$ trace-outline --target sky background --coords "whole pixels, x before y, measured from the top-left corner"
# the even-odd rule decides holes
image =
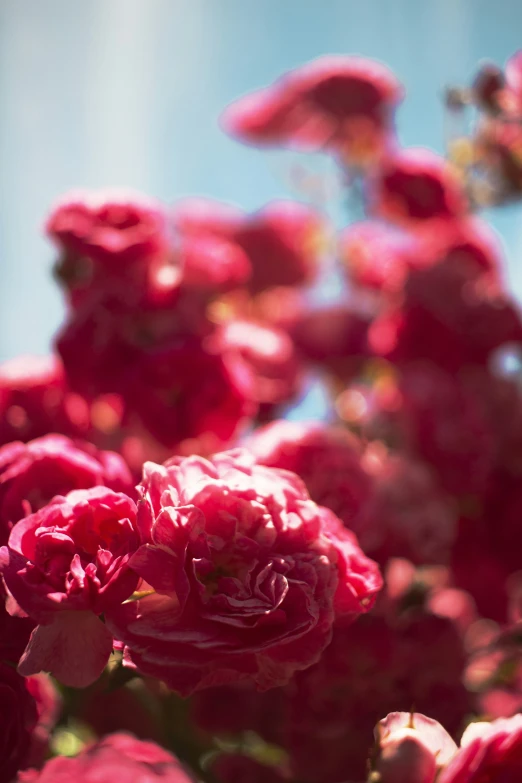
[[[401,143],[443,150],[444,122],[441,100],[445,85],[469,83],[479,60],[487,58],[500,64],[522,44],[522,0],[0,0],[0,360],[22,353],[46,353],[63,315],[61,296],[50,275],[54,252],[42,236],[41,226],[51,202],[72,187],[130,186],[169,202],[185,195],[202,194],[234,202],[252,210],[272,198],[297,195],[288,173],[296,158],[246,148],[225,137],[216,120],[222,108],[235,98],[276,78],[280,73],[325,53],[356,54],[377,58],[392,68],[407,88],[407,99],[397,114]],[[493,223],[505,239],[509,278],[518,297],[522,298],[522,209],[513,207],[492,214]],[[314,171],[331,175],[328,161],[311,162]]]

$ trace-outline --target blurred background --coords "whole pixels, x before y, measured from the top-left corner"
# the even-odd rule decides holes
[[[254,209],[273,197],[306,197],[295,188],[295,157],[282,153],[267,153],[239,145],[222,134],[216,120],[222,108],[239,95],[268,83],[283,72],[324,53],[355,53],[379,59],[392,68],[407,87],[407,98],[398,115],[399,136],[404,145],[425,145],[442,152],[445,132],[442,98],[446,85],[469,83],[479,60],[486,58],[501,64],[522,45],[522,2],[516,0],[258,0],[0,0],[0,360],[25,352],[45,353],[63,315],[61,296],[51,277],[53,249],[42,236],[41,225],[51,202],[72,187],[129,186],[169,202],[184,195],[204,194]],[[487,215],[505,239],[510,281],[518,297],[522,297],[522,273],[518,262],[522,241],[521,207],[509,207]],[[331,176],[327,160],[306,162],[317,173]],[[334,191],[328,204],[334,218],[341,219]]]

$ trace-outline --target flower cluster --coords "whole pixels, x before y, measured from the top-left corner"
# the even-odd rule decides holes
[[[224,130],[246,144],[326,153],[334,158],[352,203],[359,196],[364,217],[335,230],[326,216],[304,203],[276,200],[251,213],[207,198],[183,198],[170,207],[129,191],[71,192],[50,210],[44,230],[56,249],[55,277],[63,292],[66,314],[49,357],[22,356],[0,364],[0,755],[0,783],[66,781],[211,783],[492,783],[522,780],[522,360],[522,315],[504,280],[502,243],[475,211],[522,196],[518,135],[522,117],[522,55],[518,52],[502,69],[484,65],[470,89],[448,91],[448,109],[457,114],[471,103],[476,110],[469,137],[451,140],[449,160],[426,149],[402,149],[394,128],[404,89],[386,66],[360,57],[321,57],[228,106],[221,120]],[[320,391],[328,415],[302,422],[300,403]],[[338,283],[336,300],[319,303],[314,288],[329,272]]]

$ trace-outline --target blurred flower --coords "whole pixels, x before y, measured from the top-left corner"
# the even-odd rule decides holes
[[[517,715],[508,719],[499,719],[490,723],[485,722],[471,723],[462,736],[460,750],[442,773],[440,779],[440,783],[495,783],[502,780],[516,782],[522,773],[522,716]]]

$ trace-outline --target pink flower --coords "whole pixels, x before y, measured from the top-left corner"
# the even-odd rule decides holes
[[[469,208],[461,183],[445,159],[425,148],[408,148],[388,157],[382,164],[375,177],[370,190],[374,213],[395,223],[411,226],[417,226],[430,220],[445,221],[463,216]]]
[[[108,486],[113,490],[133,494],[132,478],[129,470],[122,458],[117,453],[100,451],[89,443],[75,442],[64,436],[52,434],[26,443],[14,442],[0,448],[0,537],[6,542],[11,526],[26,515],[43,507],[56,495],[66,495],[69,491],[100,485]]]
[[[126,644],[126,660],[144,673],[158,677],[182,695],[210,686],[250,678],[263,690],[286,682],[293,672],[313,664],[328,643],[335,613],[354,617],[370,608],[382,582],[377,566],[363,555],[354,538],[329,511],[313,504],[297,475],[256,465],[246,452],[234,451],[213,456],[212,460],[175,458],[162,467],[149,462],[145,467],[140,510],[142,528],[150,527],[150,541],[135,554],[130,564],[155,593],[109,612],[108,621],[117,638]]]
[[[317,59],[280,77],[273,85],[248,95],[232,104],[223,114],[223,124],[226,131],[246,143],[270,146],[283,146],[307,150],[330,149],[357,163],[365,162],[384,146],[393,123],[393,110],[402,98],[402,87],[389,70],[378,62],[360,57],[326,56]]]
[[[134,193],[121,191],[78,191],[66,195],[52,210],[45,227],[47,235],[54,240],[61,253],[57,268],[57,275],[69,295],[75,307],[94,291],[126,282],[128,286],[139,285],[146,277],[147,268],[152,261],[162,257],[168,252],[169,243],[164,212],[159,205]]]
[[[122,732],[111,735],[84,750],[75,758],[57,757],[48,761],[40,772],[32,770],[20,774],[17,780],[21,783],[68,783],[72,780],[82,783],[90,783],[95,780],[99,783],[113,783],[117,781],[137,783],[191,783],[192,779],[174,756],[154,743],[138,740],[134,736]]]
[[[522,777],[522,715],[517,715],[507,719],[498,719],[490,723],[484,722],[470,724],[462,736],[460,750],[442,773],[440,779],[440,783],[501,783],[517,783]]]
[[[11,783],[18,770],[30,764],[41,762],[49,731],[56,721],[58,700],[53,687],[50,682],[42,678],[31,678],[25,679],[18,674],[8,665],[0,662],[0,783]]]
[[[26,675],[44,670],[52,673],[65,684],[81,687],[91,683],[103,670],[112,649],[112,638],[106,627],[97,616],[128,598],[137,585],[138,577],[128,566],[131,555],[139,546],[135,503],[125,495],[101,486],[90,489],[73,491],[65,497],[57,497],[47,506],[17,523],[12,529],[7,547],[0,549],[0,568],[8,588],[21,610],[38,622],[19,665],[19,671]]]
[[[374,767],[379,776],[380,783],[434,783],[436,776],[448,763],[457,751],[457,746],[447,732],[438,722],[418,713],[393,712],[378,723],[375,730],[375,735],[378,746],[378,756]]]

